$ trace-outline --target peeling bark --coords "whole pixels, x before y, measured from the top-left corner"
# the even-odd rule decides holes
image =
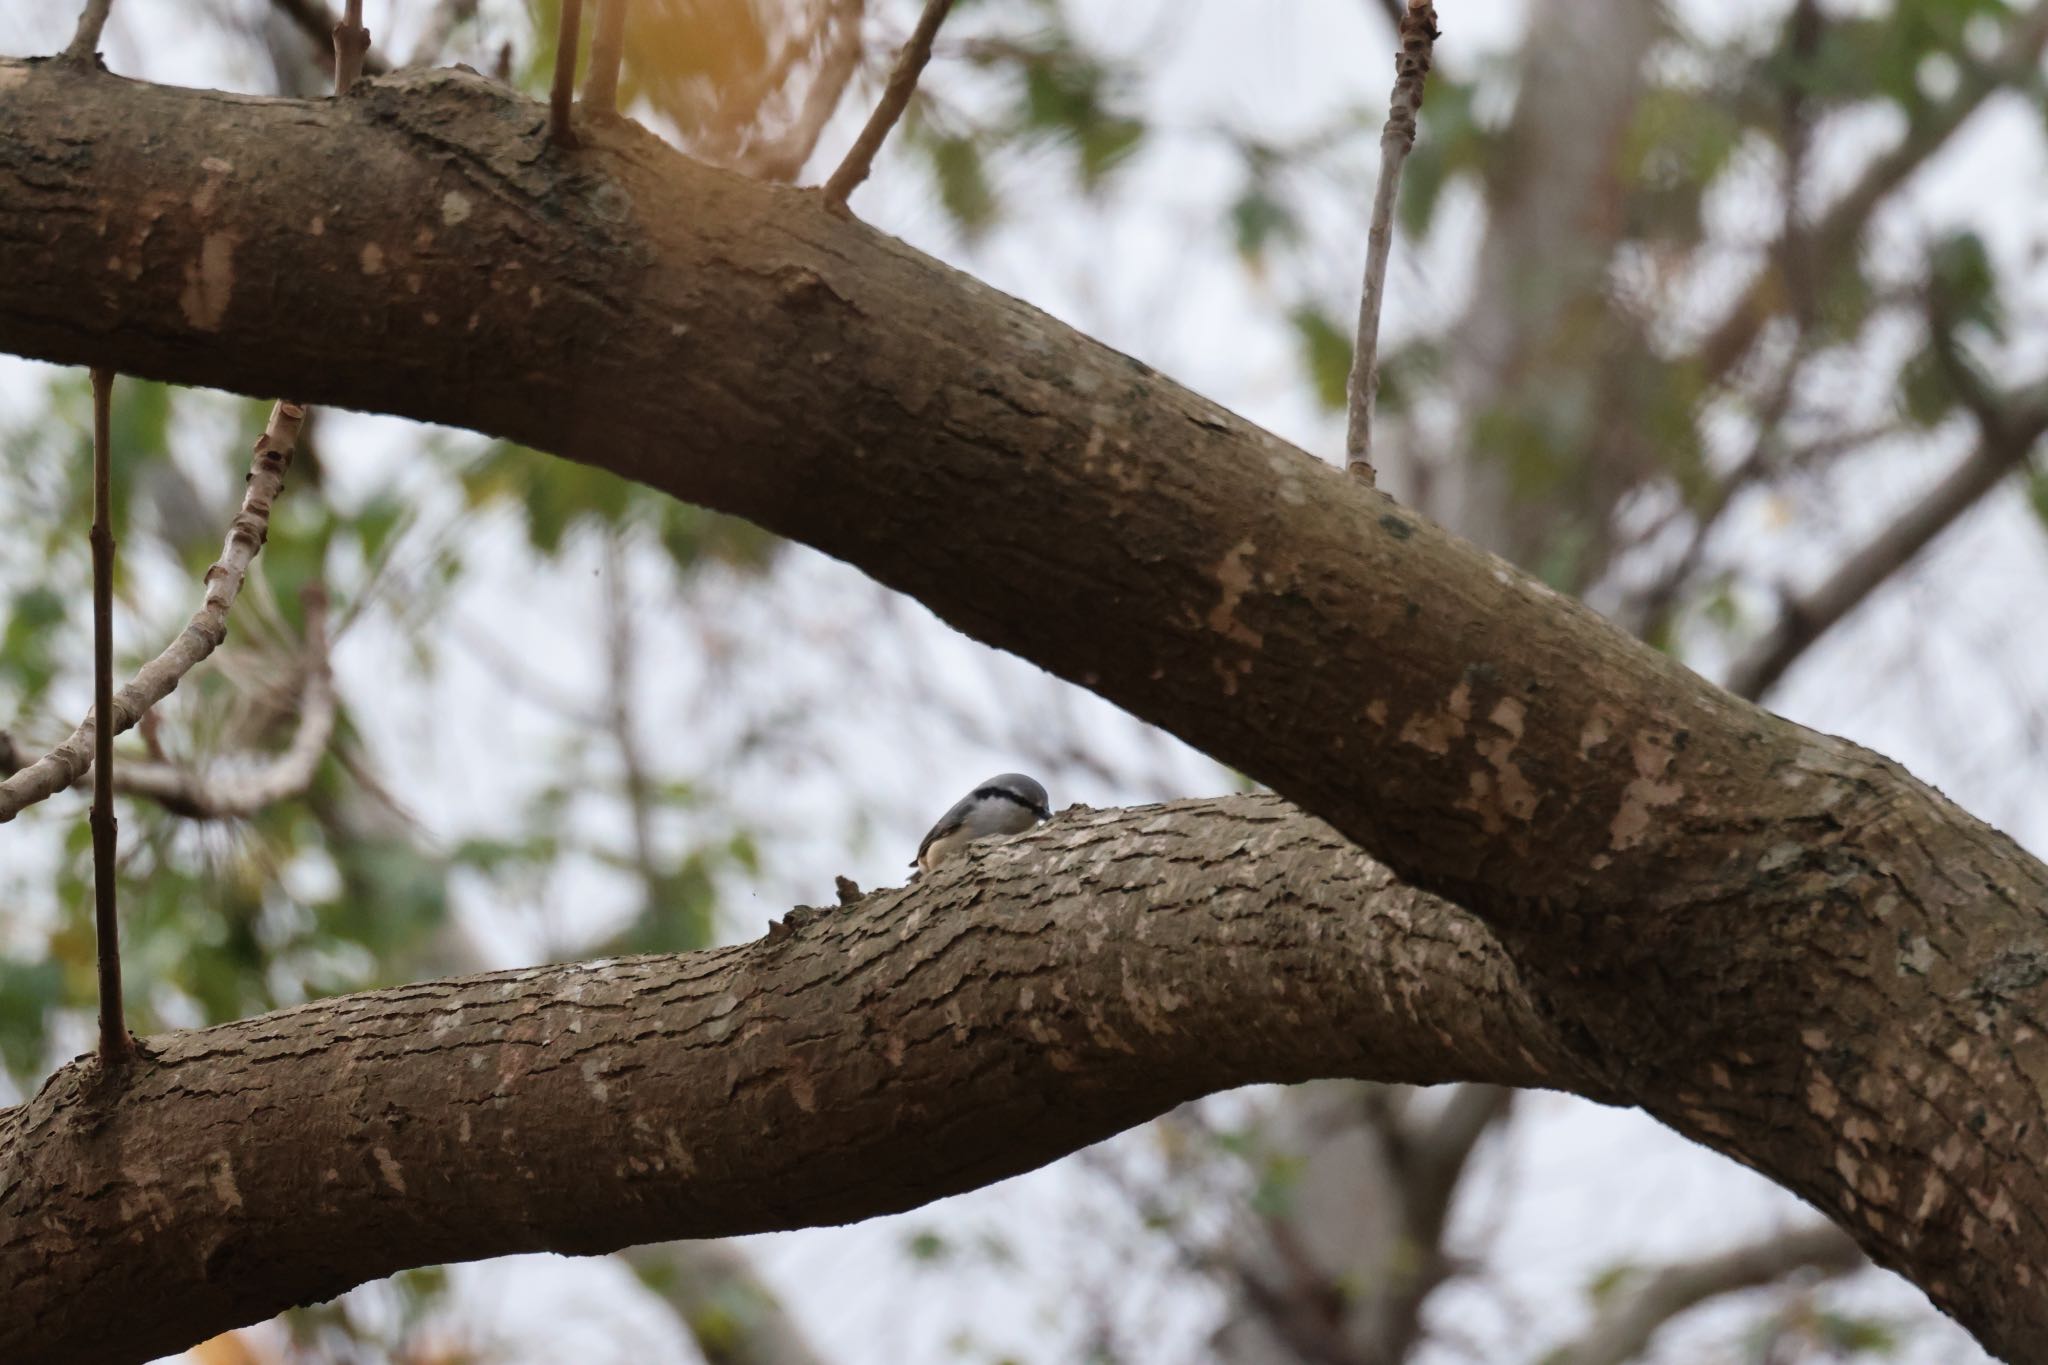
[[[1628,1101],[1805,1195],[2002,1353],[2048,1359],[2047,868],[1890,763],[1738,701],[1507,566],[1140,365],[793,192],[702,169],[631,126],[592,128],[581,152],[548,148],[544,108],[461,73],[370,81],[344,103],[263,100],[134,84],[52,63],[0,62],[0,348],[41,358],[468,426],[594,464],[808,542],[919,598],[960,629],[1089,687],[1273,786],[1421,886],[1478,915],[1514,960],[1533,1008],[1523,1042],[1559,1041],[1585,1089]],[[301,1297],[407,1264],[544,1244],[580,1248],[860,1216],[1036,1163],[1195,1092],[1240,1080],[1401,1072],[1398,1019],[1321,1016],[1275,981],[1230,980],[1230,1010],[1192,1040],[1148,1006],[1103,1039],[1006,1023],[947,1042],[927,1110],[834,1108],[830,1131],[754,1101],[875,1081],[874,1065],[810,1069],[805,1031],[850,1028],[848,979],[786,978],[806,992],[805,1026],[775,1034],[779,1071],[722,1101],[707,1171],[746,1158],[774,1167],[772,1181],[689,1182],[589,1162],[590,1146],[506,1128],[489,1163],[449,1163],[450,1090],[462,1082],[405,1002],[460,1002],[525,1044],[478,1043],[484,1067],[559,1046],[570,1017],[534,998],[503,1006],[432,986],[168,1041],[165,1066],[221,1045],[214,1091],[132,1093],[90,1133],[70,1078],[1,1123],[15,1150],[78,1163],[145,1121],[255,1132],[231,1097],[267,1073],[241,1046],[338,1051],[432,1109],[401,1131],[313,1090],[290,1093],[292,1154],[376,1150],[333,1183],[393,1196],[363,1257],[296,1240],[299,1206],[265,1201],[263,1255],[207,1268],[203,1237],[140,1266],[124,1242],[204,1195],[209,1167],[171,1164],[109,1210],[66,1275],[101,1279],[186,1326],[245,1281]],[[633,1074],[670,1065],[663,1038],[704,1035],[694,974],[743,968],[751,948],[686,961],[673,991],[595,973],[635,1029],[592,1060]],[[1096,929],[1082,913],[1044,942],[1144,962],[1150,918]],[[1215,943],[1158,966],[1152,986],[1179,997],[1232,965]],[[0,1165],[0,1217],[33,1218],[64,1191]],[[1061,954],[1062,1011],[1131,1008]],[[1545,1075],[1434,1061],[1401,1079],[1544,1080]],[[738,1087],[744,1039],[681,1057]],[[1061,1097],[1058,1120],[1015,1098],[970,1101],[998,1080]],[[994,949],[1007,923],[982,904],[954,922]],[[1290,904],[1257,917],[1283,935],[1331,924]],[[1265,875],[1248,853],[1215,870],[1219,884]],[[702,1093],[648,1077],[656,1109]],[[916,1118],[924,1141],[881,1143],[874,1132]],[[291,1176],[238,1163],[234,1189]],[[604,1131],[651,1162],[658,1141]],[[554,1182],[581,1192],[574,1211],[551,1203]],[[10,1285],[50,1273],[15,1259]],[[1471,1023],[1442,1019],[1449,1048]]]

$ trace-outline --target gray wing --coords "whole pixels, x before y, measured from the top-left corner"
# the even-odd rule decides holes
[[[934,824],[921,841],[916,854],[910,862],[912,866],[921,865],[923,856],[932,843],[958,830],[964,823],[974,800],[974,792],[970,792],[961,798]]]

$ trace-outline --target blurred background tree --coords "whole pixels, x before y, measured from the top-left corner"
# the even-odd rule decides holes
[[[2045,7],[1976,0],[1517,3],[1451,3],[1402,203],[1377,447],[1386,488],[1744,694],[1890,753],[2041,850],[2042,641],[2023,627],[2047,580],[2048,468],[2041,463]],[[330,411],[315,418],[227,646],[133,739],[121,875],[134,1026],[190,1027],[347,989],[488,965],[696,947],[753,935],[791,903],[826,901],[834,873],[894,881],[924,824],[985,770],[1028,767],[1064,802],[1106,805],[1223,790],[1238,778],[1089,696],[954,636],[920,608],[807,551],[588,469],[473,437]],[[1791,1199],[1643,1121],[1556,1096],[1335,1084],[1216,1097],[1024,1180],[864,1228],[407,1274],[198,1349],[202,1361],[1275,1361],[1980,1360],[1965,1338]],[[859,212],[1309,446],[1337,453],[1359,259],[1393,48],[1389,3],[962,0]],[[905,0],[635,0],[620,106],[694,154],[752,176],[814,184],[853,135],[918,7]],[[75,723],[87,694],[86,379],[13,360],[0,365],[1,767],[27,760]],[[123,380],[116,401],[120,647],[130,665],[170,638],[225,527],[259,405]],[[0,1101],[14,1101],[92,1037],[91,865],[80,797],[29,812],[0,837]],[[153,80],[312,97],[327,91],[331,14],[321,0],[125,1],[104,44],[114,70]],[[557,0],[370,3],[373,68],[461,61],[540,95],[553,64]],[[61,47],[70,13],[15,16],[9,52]],[[313,700],[330,666],[338,705],[324,723]],[[317,623],[301,592],[317,582],[333,604]]]

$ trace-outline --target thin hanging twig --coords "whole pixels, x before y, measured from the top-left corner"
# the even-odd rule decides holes
[[[628,0],[599,0],[598,15],[592,41],[590,65],[585,78],[583,101],[587,108],[599,114],[616,114],[618,83],[623,54],[625,20]]]
[[[1371,423],[1378,382],[1377,342],[1386,271],[1392,244],[1392,220],[1402,168],[1416,137],[1416,123],[1438,33],[1434,7],[1430,0],[1410,0],[1398,27],[1400,46],[1396,60],[1397,76],[1390,102],[1390,114],[1381,137],[1381,166],[1370,220],[1368,250],[1348,394],[1347,469],[1369,484],[1376,480],[1371,458]]]
[[[73,38],[62,54],[63,60],[74,63],[90,63],[96,54],[111,7],[111,0],[88,0],[80,16]]]
[[[129,729],[154,705],[172,692],[190,669],[217,648],[226,635],[228,610],[237,596],[249,566],[265,541],[273,500],[280,494],[306,410],[296,404],[278,403],[256,445],[242,504],[228,531],[221,558],[205,572],[205,599],[177,638],[115,695],[111,715],[115,734]],[[93,765],[91,718],[59,746],[0,782],[0,824],[12,819],[23,809],[70,787]]]
[[[580,30],[581,0],[562,0],[556,57],[550,99],[549,141],[556,146],[573,149],[579,145],[570,123],[571,106]]]
[[[127,1061],[131,1048],[123,1011],[116,897],[117,823],[113,808],[112,578],[114,549],[111,520],[110,401],[114,374],[110,369],[94,368],[91,372],[93,403],[93,520],[90,537],[93,583],[95,697],[93,713],[95,755],[94,797],[89,818],[93,852],[99,1015],[99,1046],[102,1064],[110,1069]]]
[[[335,95],[346,95],[362,74],[372,35],[362,23],[362,0],[347,0],[343,18],[332,29],[335,64]]]
[[[828,208],[843,213],[850,193],[868,177],[874,156],[906,108],[930,55],[935,35],[951,7],[953,0],[928,0],[911,35],[900,52],[879,102],[848,153],[824,186],[823,193]]]

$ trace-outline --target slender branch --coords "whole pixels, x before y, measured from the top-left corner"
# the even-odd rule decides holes
[[[1410,0],[1398,26],[1399,48],[1389,116],[1381,136],[1381,165],[1370,219],[1367,256],[1348,393],[1347,469],[1370,485],[1376,480],[1371,459],[1371,423],[1378,382],[1377,347],[1385,277],[1392,246],[1392,219],[1403,165],[1414,143],[1418,116],[1438,34],[1432,0]]]
[[[265,541],[271,507],[282,488],[306,409],[296,404],[279,402],[274,408],[265,431],[255,444],[252,466],[242,503],[228,531],[221,557],[205,572],[206,596],[179,636],[113,697],[112,726],[116,734],[131,728],[150,708],[170,694],[190,669],[210,654],[226,636],[228,610],[237,596],[249,566]],[[21,810],[73,785],[92,765],[90,720],[49,753],[0,782],[0,824],[15,817]]]
[[[93,735],[97,759],[93,801],[89,817],[93,855],[99,1013],[100,1060],[108,1069],[126,1062],[132,1050],[124,1020],[119,952],[116,889],[117,824],[113,806],[112,576],[115,544],[111,528],[110,408],[114,372],[97,366],[91,370],[93,409],[92,524],[90,538],[93,575],[94,678]]]
[[[332,679],[327,621],[328,599],[324,586],[314,582],[302,594],[306,619],[304,677],[298,698],[299,718],[287,750],[259,769],[230,777],[211,778],[168,762],[125,765],[114,782],[118,791],[153,800],[174,814],[207,821],[246,818],[308,790],[332,739],[339,710]]]
[[[323,0],[271,0],[272,7],[315,44],[319,58],[331,65],[334,59],[333,34],[339,22]],[[389,69],[387,64],[378,57],[366,54],[362,59],[361,73],[373,76],[385,74]]]
[[[827,207],[843,213],[850,193],[868,177],[874,156],[907,106],[924,67],[928,63],[934,38],[951,7],[952,0],[927,0],[924,10],[899,55],[878,104],[848,152],[822,189]]]
[[[88,0],[80,15],[73,38],[62,54],[62,59],[71,63],[88,64],[95,58],[111,6],[111,0]]]
[[[1544,1358],[1556,1365],[1622,1365],[1641,1356],[1658,1330],[1672,1318],[1712,1297],[1769,1284],[1798,1270],[1809,1269],[1830,1277],[1856,1270],[1866,1262],[1855,1242],[1840,1227],[1823,1223],[1779,1234],[1695,1261],[1664,1266],[1635,1288],[1617,1290],[1602,1308],[1590,1330],[1581,1338]]]
[[[2021,464],[2048,424],[2048,412],[1985,433],[1976,449],[1933,488],[1837,568],[1818,589],[1785,602],[1778,625],[1735,663],[1724,683],[1728,690],[1753,701],[1764,696],[1800,656]]]
[[[625,20],[628,0],[599,0],[598,16],[592,42],[590,65],[585,78],[583,101],[594,113],[616,114],[618,83],[623,54]]]
[[[334,90],[337,96],[349,93],[362,73],[372,34],[362,25],[362,0],[347,0],[344,16],[332,29],[335,70]]]
[[[578,142],[571,125],[571,107],[579,41],[582,0],[563,0],[559,24],[556,57],[550,96],[549,139],[552,144],[565,148],[576,148]]]

